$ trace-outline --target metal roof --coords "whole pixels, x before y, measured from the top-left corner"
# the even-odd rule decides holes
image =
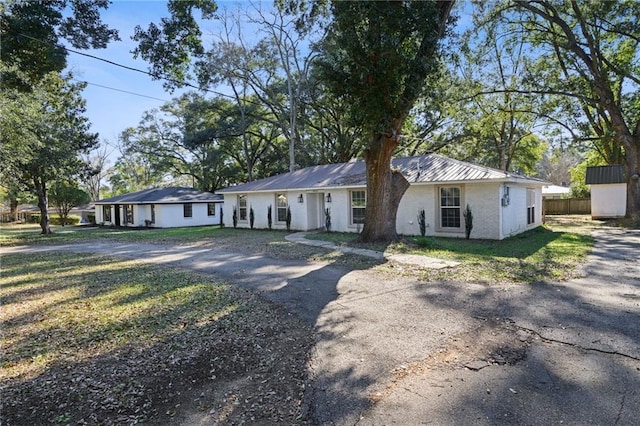
[[[209,192],[201,191],[190,188],[182,187],[171,187],[167,188],[153,188],[125,194],[110,198],[93,202],[96,204],[150,204],[154,203],[161,204],[181,203],[190,202],[223,202],[223,196]]]
[[[608,166],[593,166],[587,167],[585,183],[588,185],[597,184],[605,184],[626,183],[626,177],[625,170],[623,165],[610,165]]]
[[[392,166],[400,171],[407,179],[411,183],[482,181],[491,180],[509,182],[534,182],[543,185],[544,181],[444,157],[436,154],[429,154],[421,156],[399,158],[392,160]],[[366,174],[365,163],[361,161],[353,162],[315,166],[223,189],[219,193],[232,192],[251,192],[284,190],[317,189],[337,187],[353,187],[366,186]]]

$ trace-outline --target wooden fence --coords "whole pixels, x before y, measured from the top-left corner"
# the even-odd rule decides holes
[[[565,199],[543,199],[543,210],[544,214],[549,215],[583,214],[591,214],[591,198],[567,198]]]

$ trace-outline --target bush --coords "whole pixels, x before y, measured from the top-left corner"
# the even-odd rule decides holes
[[[234,205],[232,218],[233,224],[234,229],[237,228],[238,218],[237,213],[237,209]]]
[[[330,208],[326,208],[325,211],[325,227],[327,232],[330,232],[331,230],[331,215]]]
[[[417,218],[418,222],[421,236],[424,237],[426,233],[426,218],[425,211],[424,209],[420,209]]]
[[[66,219],[65,225],[77,225],[81,222],[81,217],[76,215],[69,215]],[[54,225],[63,225],[61,216],[59,215],[50,215],[50,223]],[[38,221],[39,223],[39,219],[38,217]]]
[[[463,211],[463,215],[465,220],[465,235],[466,239],[470,239],[470,234],[473,228],[473,216],[472,211],[468,203],[466,207],[467,208]]]
[[[291,229],[291,211],[289,206],[287,206],[286,215],[286,227],[287,231],[290,231]]]
[[[249,213],[250,228],[252,229],[254,228],[255,216],[254,211],[252,207],[253,206],[250,206]]]
[[[268,227],[270,231],[272,228],[272,205],[269,205],[268,208],[267,215]]]

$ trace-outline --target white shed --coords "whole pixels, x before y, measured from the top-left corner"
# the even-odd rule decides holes
[[[599,166],[587,167],[585,184],[590,185],[591,191],[591,215],[593,219],[602,219],[609,218],[624,217],[626,213],[627,191],[627,186],[624,166],[620,165],[612,165],[608,166]]]

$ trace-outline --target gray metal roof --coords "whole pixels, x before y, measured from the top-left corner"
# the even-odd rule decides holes
[[[96,204],[150,204],[154,203],[161,204],[181,203],[190,202],[223,202],[223,196],[209,192],[201,191],[190,188],[182,187],[171,187],[167,188],[153,188],[125,194],[110,198],[93,202]]]
[[[625,170],[623,165],[610,165],[608,166],[595,166],[587,167],[585,183],[588,185],[595,184],[605,184],[626,183],[626,177]]]
[[[250,192],[284,190],[317,189],[337,187],[353,187],[366,186],[366,176],[365,163],[361,161],[353,162],[315,166],[223,189],[219,193],[232,192]],[[453,182],[494,180],[508,182],[536,182],[542,185],[544,181],[444,157],[436,154],[430,154],[421,156],[399,158],[392,160],[392,166],[400,170],[410,183]]]

